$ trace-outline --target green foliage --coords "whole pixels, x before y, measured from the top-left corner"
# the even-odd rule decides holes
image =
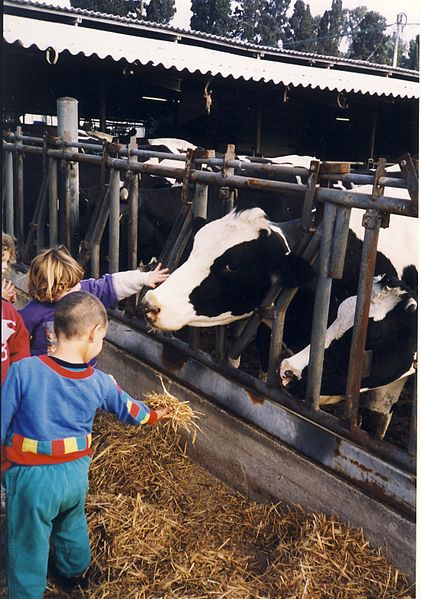
[[[287,39],[284,47],[288,49],[294,49],[305,52],[316,52],[316,40],[315,42],[316,26],[315,21],[311,14],[309,5],[302,0],[296,0],[294,7],[293,13],[289,20],[289,26],[287,34]]]
[[[286,14],[290,4],[290,0],[239,0],[234,14],[235,22],[235,35],[241,39],[249,42],[269,46],[278,46],[286,39],[288,39],[289,22]]]
[[[168,24],[174,16],[176,11],[175,6],[175,0],[150,0],[149,4],[146,7],[146,19],[153,22],[158,23]]]
[[[409,45],[406,56],[402,56],[401,61],[397,63],[401,66],[401,67],[414,70],[419,70],[419,33],[415,38],[410,40]]]
[[[230,0],[192,0],[191,6],[192,14],[190,25],[193,30],[200,31],[216,35],[225,36],[230,36],[232,27],[231,17]]]
[[[324,12],[324,13],[320,20],[317,33],[317,53],[325,55],[336,56],[340,55],[339,48],[343,32],[345,31],[345,15],[342,6],[342,0],[332,0],[331,9]]]
[[[350,47],[349,57],[353,59],[363,60],[383,64],[389,63],[388,54],[390,58],[391,38],[385,34],[386,26],[386,19],[378,13],[373,11],[368,11],[360,22],[358,27],[352,37],[352,41]]]

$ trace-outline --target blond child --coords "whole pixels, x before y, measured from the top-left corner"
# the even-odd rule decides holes
[[[171,414],[168,408],[153,410],[121,390],[110,376],[89,366],[88,362],[100,353],[108,323],[105,308],[97,298],[88,293],[79,291],[67,295],[57,303],[54,318],[57,347],[53,356],[30,357],[11,366],[4,388],[8,401],[2,415],[1,430],[1,442],[12,466],[4,475],[8,509],[8,599],[41,599],[45,590],[49,553],[50,539],[54,541],[55,552],[54,561],[55,579],[68,590],[74,585],[82,583],[80,576],[89,565],[91,557],[84,503],[87,491],[91,433],[96,410],[103,409],[115,414],[122,422],[133,425],[152,424]]]
[[[32,260],[29,275],[28,290],[32,300],[22,309],[20,313],[31,336],[31,355],[52,354],[56,343],[53,327],[54,312],[58,301],[68,293],[78,291],[86,291],[97,297],[107,309],[119,301],[136,293],[145,285],[152,288],[162,282],[169,276],[168,269],[162,268],[160,263],[154,271],[146,272],[135,270],[103,275],[100,279],[83,279],[84,272],[82,268],[72,257],[64,246],[60,246],[43,251]]]

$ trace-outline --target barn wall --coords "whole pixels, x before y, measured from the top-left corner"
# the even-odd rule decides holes
[[[172,393],[183,401],[189,401],[194,410],[202,413],[200,425],[203,432],[199,433],[195,444],[188,443],[188,453],[191,458],[233,488],[258,501],[272,500],[298,504],[309,510],[335,514],[339,519],[356,527],[363,527],[367,538],[373,546],[380,547],[392,563],[414,579],[415,573],[415,524],[353,486],[252,426],[233,416],[182,386],[164,377]],[[107,341],[99,360],[99,367],[115,376],[128,392],[139,398],[153,391],[159,392],[161,388],[157,371]]]

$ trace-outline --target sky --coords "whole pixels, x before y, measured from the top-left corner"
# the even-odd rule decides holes
[[[364,4],[370,10],[378,12],[386,18],[388,24],[396,22],[396,17],[399,12],[405,13],[407,17],[407,21],[408,25],[404,28],[403,37],[406,41],[413,38],[420,32],[421,12],[421,2],[417,0],[388,0],[343,0],[343,8],[353,9]],[[185,29],[189,29],[191,12],[190,11],[191,0],[175,0],[176,8],[177,11],[175,17],[170,24]],[[332,0],[307,0],[312,14],[314,16],[321,14],[326,10],[330,9]],[[46,0],[46,3],[59,6],[70,6],[70,0]],[[292,10],[295,0],[291,0],[291,10]],[[388,31],[392,32],[392,26]]]

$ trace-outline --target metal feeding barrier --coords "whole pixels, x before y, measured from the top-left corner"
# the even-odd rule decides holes
[[[401,172],[391,177],[385,170],[385,161],[380,159],[375,173],[350,172],[349,164],[312,162],[310,168],[265,164],[250,157],[249,163],[236,159],[234,146],[228,146],[224,157],[216,157],[213,151],[199,149],[181,154],[138,149],[134,138],[127,147],[117,143],[77,142],[77,101],[66,98],[58,100],[59,138],[45,134],[43,138],[22,135],[21,128],[4,136],[3,197],[5,212],[4,226],[7,233],[16,235],[19,260],[27,263],[43,247],[63,243],[86,269],[89,264],[92,277],[100,277],[100,249],[108,221],[108,238],[109,273],[118,271],[121,246],[120,225],[120,173],[124,171],[128,185],[128,219],[127,260],[129,269],[138,266],[139,204],[139,176],[143,173],[172,178],[181,183],[181,209],[159,260],[172,271],[177,267],[190,238],[194,216],[207,216],[208,185],[219,187],[222,215],[233,208],[236,189],[278,192],[280,202],[284,196],[302,201],[301,223],[302,237],[294,251],[312,262],[318,257],[318,274],[313,321],[306,403],[314,412],[318,412],[329,303],[332,281],[342,276],[352,207],[366,209],[363,224],[365,229],[355,317],[347,382],[344,420],[350,430],[356,429],[361,379],[365,357],[365,342],[379,228],[387,226],[390,213],[414,217],[418,215],[418,174],[416,166],[408,154],[400,161]],[[297,289],[283,289],[275,277],[268,294],[228,349],[225,339],[225,327],[218,327],[216,334],[216,356],[221,360],[227,357],[238,358],[264,319],[272,320],[272,328],[267,386],[269,390],[280,385],[278,369],[281,353],[285,315]],[[80,239],[79,191],[79,164],[96,165],[103,184],[83,239]],[[28,230],[25,233],[24,155],[39,155],[41,159],[42,181]],[[373,186],[371,195],[329,187],[332,180]],[[385,186],[408,189],[412,201],[382,196]],[[416,421],[414,399],[408,448],[409,455],[415,455]],[[200,331],[190,327],[189,340],[190,350],[200,348]],[[151,157],[179,161],[180,167],[140,162]],[[307,184],[281,181],[286,176],[306,176]],[[127,315],[138,315],[137,307],[132,299],[126,303]],[[209,166],[220,170],[213,172],[202,169]],[[109,171],[108,185],[104,182]]]

